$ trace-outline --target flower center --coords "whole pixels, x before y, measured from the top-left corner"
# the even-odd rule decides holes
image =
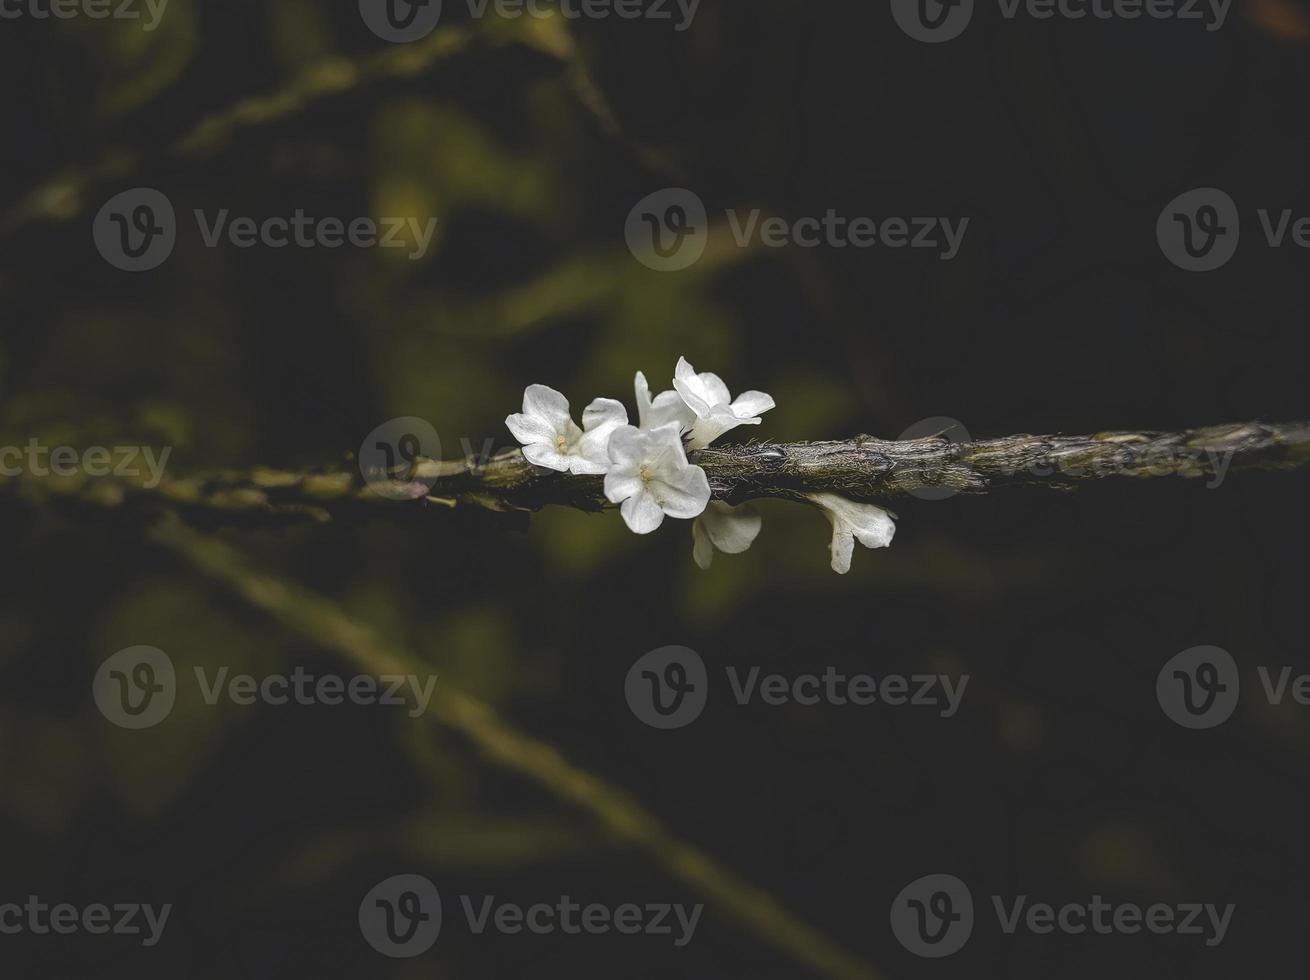
[[[644,462],[640,467],[637,475],[645,482],[650,482],[654,475],[650,472],[649,465]]]
[[[560,453],[564,453],[567,447],[567,440],[565,435],[561,434],[556,436],[556,443],[557,449]]]

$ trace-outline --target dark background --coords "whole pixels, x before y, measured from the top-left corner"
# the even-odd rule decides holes
[[[977,437],[1304,417],[1306,250],[1263,246],[1254,208],[1309,210],[1307,13],[1287,0],[1235,5],[1221,31],[1175,21],[1007,21],[981,2],[962,38],[929,46],[902,35],[884,3],[704,2],[690,31],[651,21],[468,23],[450,0],[442,28],[469,28],[469,45],[410,77],[370,77],[184,152],[175,141],[246,98],[288,92],[321,62],[395,57],[346,3],[172,0],[157,32],[118,21],[1,21],[0,429],[6,445],[172,445],[175,470],[340,462],[375,425],[406,414],[431,420],[447,453],[513,443],[502,422],[530,382],[627,401],[635,369],[665,389],[678,355],[779,401],[752,436],[780,440],[897,435],[922,418],[953,416]],[[753,882],[887,977],[1277,977],[1304,960],[1308,708],[1263,703],[1254,667],[1310,669],[1304,629],[1307,476],[1233,472],[1217,490],[1183,479],[1101,481],[1070,494],[1038,489],[893,505],[901,519],[892,549],[858,554],[844,579],[828,569],[828,527],[817,511],[771,503],[753,550],[697,570],[684,524],[639,539],[614,515],[543,511],[526,532],[460,518],[217,532],[268,570],[315,589],[585,768],[626,788],[678,833]],[[494,767],[461,738],[381,708],[208,706],[184,701],[158,729],[127,733],[102,719],[88,693],[98,663],[134,643],[162,647],[178,662],[254,672],[351,670],[149,544],[140,521],[6,495],[0,502],[7,577],[0,616],[0,900],[174,903],[162,944],[146,951],[127,938],[0,936],[4,976],[789,976],[811,975],[711,904],[685,950],[660,937],[472,936],[452,915],[459,892],[522,901],[702,901],[641,854],[597,834],[587,814]],[[685,273],[650,272],[625,250],[623,223],[636,200],[667,185],[692,187],[713,212],[758,206],[780,215],[969,216],[962,252],[950,263],[910,249],[716,250]],[[162,268],[134,276],[110,267],[92,246],[91,218],[112,194],[139,185],[161,188],[177,206],[252,215],[436,215],[440,230],[422,262],[378,250],[202,249],[192,221]],[[736,706],[720,682],[700,720],[673,733],[646,728],[626,708],[622,680],[635,658],[666,643],[694,647],[711,669],[970,674],[962,711],[951,720],[910,708]],[[1003,935],[984,897],[992,893],[1065,901],[1237,903],[1228,938],[1213,950],[1194,937]],[[362,941],[354,920],[361,895],[400,872],[427,874],[447,898],[448,927],[432,952],[414,961],[385,961]],[[890,933],[887,907],[907,882],[936,871],[969,881],[981,914],[969,946],[948,961],[917,960]],[[1199,643],[1224,646],[1242,667],[1245,697],[1229,723],[1205,733],[1175,727],[1155,703],[1155,675],[1170,656]],[[1201,185],[1229,192],[1243,213],[1243,245],[1222,270],[1192,275],[1170,265],[1155,242],[1155,220],[1170,198]],[[33,189],[71,178],[58,206],[28,214]]]

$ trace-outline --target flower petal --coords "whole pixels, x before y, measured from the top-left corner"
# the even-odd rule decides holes
[[[890,513],[875,505],[857,502],[833,493],[808,494],[810,500],[821,507],[833,526],[831,549],[833,570],[843,574],[849,570],[855,540],[857,539],[868,548],[889,547],[895,532],[894,519]]]
[[[556,433],[547,422],[535,416],[524,414],[514,414],[507,416],[505,422],[507,427],[518,442],[523,445],[535,443],[548,443],[554,445]]]
[[[540,419],[549,424],[555,433],[565,433],[571,420],[568,400],[562,393],[545,385],[533,384],[524,389],[523,413]]]
[[[742,393],[731,404],[732,413],[742,419],[756,417],[776,407],[774,399],[768,394],[753,390]]]
[[[850,570],[854,547],[854,538],[840,523],[834,523],[832,539],[830,543],[831,563],[832,569],[839,574],[846,574]]]
[[[630,529],[637,534],[648,534],[659,528],[664,519],[664,513],[650,492],[644,489],[624,500],[620,509],[621,515]]]
[[[692,525],[693,545],[693,558],[698,567],[706,571],[711,567],[714,551],[714,547],[704,525],[704,514],[694,520]]]
[[[747,424],[761,424],[761,419],[742,419],[735,416],[728,407],[715,407],[706,417],[699,418],[691,425],[687,445],[688,451],[693,451],[706,447],[723,434],[740,425]]]
[[[683,356],[677,363],[673,384],[676,390],[696,416],[703,418],[709,414],[713,406],[701,378]]]
[[[636,373],[634,381],[635,398],[638,411],[638,426],[643,429],[647,428],[647,420],[652,404],[648,382],[643,372],[639,370]]]
[[[624,405],[617,400],[605,398],[596,398],[588,405],[583,414],[583,430],[589,432],[608,426],[610,430],[628,423],[627,411]]]
[[[710,499],[710,491],[707,476],[700,466],[689,466],[679,472],[662,472],[659,479],[650,480],[651,490],[663,512],[669,516],[680,519],[691,519],[703,513]]]
[[[607,499],[612,503],[618,504],[643,491],[645,483],[638,477],[610,471],[606,476],[604,482],[604,491]]]
[[[697,521],[702,527],[715,548],[729,554],[742,553],[750,547],[762,529],[762,518],[757,509],[749,503],[734,507],[718,500],[712,500],[705,511]]]
[[[696,377],[704,393],[703,397],[712,405],[728,405],[731,401],[731,394],[725,382],[716,374],[709,372],[701,372]]]
[[[553,444],[536,443],[524,446],[522,451],[525,458],[535,465],[561,472],[567,472],[570,467],[570,457],[560,453],[556,450]]]
[[[608,454],[613,467],[634,472],[647,452],[648,438],[647,434],[632,426],[623,426],[618,428],[611,434],[608,444]]]

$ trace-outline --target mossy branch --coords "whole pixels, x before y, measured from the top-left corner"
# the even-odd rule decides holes
[[[1107,432],[1083,436],[1023,434],[970,442],[953,442],[947,434],[894,442],[863,435],[852,440],[782,444],[762,442],[703,449],[693,457],[706,471],[715,497],[733,503],[756,498],[802,499],[808,492],[838,492],[856,499],[884,501],[937,490],[976,495],[1016,485],[1068,490],[1090,479],[1174,476],[1217,484],[1235,470],[1292,469],[1310,463],[1310,421],[1285,423],[1241,423],[1174,432]],[[0,493],[81,503],[107,509],[175,512],[202,524],[257,524],[360,519],[430,520],[434,510],[522,515],[552,505],[594,511],[606,508],[602,477],[577,477],[535,468],[516,449],[487,458],[450,461],[421,460],[388,486],[405,489],[405,500],[378,493],[353,464],[309,472],[265,468],[188,476],[168,475],[152,488],[137,480],[108,477],[0,477]]]

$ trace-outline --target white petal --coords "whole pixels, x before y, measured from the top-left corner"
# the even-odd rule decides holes
[[[537,417],[524,414],[511,414],[505,420],[507,427],[518,442],[523,445],[535,443],[549,443],[553,447],[557,433],[550,426],[547,422]]]
[[[604,490],[607,499],[612,503],[618,504],[643,491],[645,483],[639,477],[612,472],[605,475]]]
[[[686,453],[683,447],[680,427],[675,423],[669,423],[651,430],[646,435],[646,447],[645,459],[656,471],[669,467],[680,469],[687,465]]]
[[[694,520],[692,525],[693,545],[693,558],[698,567],[706,571],[711,567],[714,551],[714,547],[704,526],[704,514]]]
[[[567,399],[562,393],[545,385],[535,384],[525,388],[523,404],[523,413],[540,419],[548,424],[558,434],[566,431],[570,422],[569,404]]]
[[[609,439],[607,450],[612,467],[635,473],[646,453],[648,442],[647,434],[632,426],[622,426],[614,430]]]
[[[822,508],[833,526],[833,536],[831,544],[832,567],[841,574],[849,570],[855,538],[869,548],[888,547],[896,531],[892,515],[884,509],[871,504],[859,503],[836,494],[825,493],[808,494],[811,500]]]
[[[698,466],[689,466],[680,472],[665,474],[650,483],[651,489],[665,515],[680,519],[691,519],[703,513],[710,499],[710,490],[707,477],[703,469]]]
[[[535,465],[566,473],[570,467],[570,457],[558,452],[552,444],[538,443],[524,446],[522,451],[525,458]]]
[[[727,386],[718,375],[710,372],[702,372],[697,375],[697,379],[703,392],[703,397],[712,405],[728,405],[731,401],[731,395]]]
[[[586,455],[587,447],[583,446],[568,456],[569,472],[576,476],[591,475],[600,475],[608,473],[609,469],[608,462],[599,460]]]
[[[652,406],[648,382],[643,372],[637,371],[635,376],[634,385],[635,395],[638,411],[638,426],[643,429],[648,428],[647,419]]]
[[[731,404],[732,412],[739,418],[745,419],[757,417],[761,414],[774,408],[776,404],[773,398],[765,393],[757,391],[747,391],[738,396]]]
[[[851,534],[843,529],[842,525],[834,523],[833,534],[830,544],[831,562],[832,569],[839,574],[846,574],[850,570],[854,546],[854,540]]]
[[[610,467],[608,446],[612,433],[627,423],[627,412],[623,405],[613,399],[595,399],[583,413],[585,432],[571,449],[575,459],[570,471],[578,475],[606,473]]]
[[[623,404],[614,399],[602,398],[597,398],[590,403],[584,411],[583,418],[583,429],[588,432],[605,427],[611,429],[628,424],[627,411]]]
[[[647,419],[642,428],[653,429],[667,424],[676,423],[680,430],[684,430],[694,422],[697,416],[676,390],[669,390],[661,393],[655,397],[648,410]]]
[[[663,523],[664,513],[651,494],[644,489],[623,501],[620,510],[624,520],[630,529],[637,534],[645,534],[653,532]]]
[[[674,387],[694,413],[699,417],[704,418],[711,412],[712,404],[700,378],[685,357],[679,359],[675,370]]]
[[[708,507],[697,520],[716,549],[731,554],[742,553],[750,547],[762,528],[762,518],[754,506],[746,503],[735,508],[721,501],[711,501]]]
[[[728,431],[742,424],[760,424],[760,419],[738,419],[727,406],[713,408],[708,416],[695,420],[690,431],[687,446],[688,451],[694,451],[703,448]]]

